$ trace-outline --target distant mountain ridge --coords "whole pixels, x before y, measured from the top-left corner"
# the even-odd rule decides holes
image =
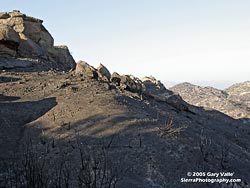
[[[247,82],[238,83],[231,86],[224,90],[229,94],[229,99],[237,102],[242,103],[246,105],[250,108],[250,81],[245,81]]]
[[[222,90],[226,89],[227,88],[236,82],[230,81],[225,81],[221,80],[217,81],[209,81],[205,80],[199,81],[196,80],[192,81],[167,81],[167,80],[163,82],[166,87],[171,88],[169,87],[174,87],[174,86],[185,82],[190,83],[194,84],[192,85],[197,85],[203,87],[211,87],[216,88]]]
[[[208,108],[217,110],[230,116],[234,118],[250,118],[250,107],[249,103],[250,95],[250,86],[249,81],[233,85],[228,88],[224,90],[220,90],[212,87],[203,87],[195,85],[185,82],[172,87],[169,89],[177,93],[187,102],[193,105]]]

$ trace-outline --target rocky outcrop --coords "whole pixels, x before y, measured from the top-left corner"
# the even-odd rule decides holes
[[[96,79],[106,83],[108,89],[116,88],[118,90],[131,92],[136,94],[142,99],[152,99],[157,101],[166,103],[173,107],[179,111],[190,111],[186,102],[182,100],[180,96],[165,88],[165,86],[158,80],[151,76],[140,79],[132,75],[121,75],[115,72],[110,76],[110,71],[103,65],[101,63],[97,69],[90,65],[84,61],[79,61],[76,66],[75,73],[79,75],[86,77],[84,78]]]
[[[111,79],[110,79],[112,83],[116,86],[120,86],[121,78],[121,76],[116,72],[115,72],[111,75]]]
[[[187,103],[184,102],[180,96],[175,94],[171,91],[166,89],[164,85],[158,80],[157,81],[154,77],[150,76],[151,77],[145,77],[141,79],[143,88],[142,90],[142,94],[147,97],[149,97],[161,102],[164,102],[170,105],[179,111],[189,111],[189,109]]]
[[[141,97],[147,99],[147,98],[166,103],[173,107],[179,111],[189,111],[188,104],[178,95],[169,90],[167,90],[163,84],[158,80],[151,76],[149,77],[145,77],[141,79],[135,77],[131,75],[119,75],[118,73],[114,72],[111,77],[111,82],[117,87],[121,89],[127,90],[131,92],[139,94]]]
[[[86,77],[89,78],[93,79],[97,79],[98,77],[98,75],[96,69],[87,63],[88,62],[82,61],[78,61],[76,66],[75,73],[77,74],[81,74]]]
[[[81,60],[79,61],[78,61],[76,66],[75,73],[78,74],[79,74],[88,78],[95,79],[105,82],[110,82],[111,76],[111,75],[108,69],[102,64],[101,64],[96,68],[95,68],[87,63],[87,62]]]
[[[142,80],[143,88],[143,93],[147,95],[164,95],[168,96],[173,94],[174,93],[166,89],[164,85],[159,81],[154,78],[155,77],[149,76],[151,77],[145,77],[140,80]]]
[[[15,10],[11,12],[0,12],[0,55],[4,57],[23,58],[37,59],[41,59],[44,61],[48,61],[47,67],[43,65],[44,69],[49,69],[53,67],[50,67],[49,68],[51,62],[54,63],[53,68],[67,70],[71,69],[75,67],[75,62],[68,49],[66,46],[54,46],[54,40],[50,33],[46,29],[43,25],[43,21],[39,19],[27,16],[19,11]],[[58,64],[58,66],[55,65]]]
[[[111,79],[111,75],[108,69],[102,64],[100,64],[97,69],[99,76],[100,78],[101,76],[103,80],[110,80]]]
[[[118,73],[114,72],[111,77],[111,82],[115,84],[115,86],[119,87],[121,89],[130,91],[134,93],[141,93],[142,89],[142,83],[140,79],[135,77],[131,75],[119,75]]]

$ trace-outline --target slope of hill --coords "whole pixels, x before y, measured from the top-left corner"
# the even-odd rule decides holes
[[[182,98],[189,103],[196,106],[204,107],[210,109],[214,109],[226,114],[234,118],[249,118],[250,116],[250,110],[246,104],[247,103],[241,102],[243,101],[236,100],[236,94],[234,98],[230,92],[220,90],[210,87],[204,87],[198,86],[188,83],[183,83],[175,86],[169,89],[181,95]]]
[[[79,187],[100,188],[105,187],[132,188],[198,187],[248,187],[250,183],[249,175],[250,171],[250,146],[249,142],[250,126],[240,120],[236,120],[217,111],[193,106],[183,101],[181,97],[166,89],[161,82],[152,77],[147,77],[139,79],[131,75],[110,74],[107,68],[101,64],[97,69],[82,61],[77,63],[76,69],[68,72],[60,71],[57,65],[69,67],[67,62],[51,62],[47,60],[46,71],[41,72],[42,67],[32,63],[32,67],[22,68],[14,66],[10,69],[2,66],[0,73],[0,187]],[[183,179],[197,179],[196,175],[190,177],[188,172],[202,172],[206,174],[201,178],[209,178],[208,172],[231,172],[235,174],[229,179],[238,179],[236,183],[185,183]],[[14,62],[6,60],[4,63],[12,64]],[[218,96],[225,94],[215,91]],[[4,17],[0,13],[0,18]]]
[[[167,101],[163,101],[144,95],[142,100],[139,94],[116,88],[110,90],[105,82],[90,79],[83,76],[71,73],[50,72],[46,73],[13,73],[5,72],[0,74],[7,78],[15,78],[13,82],[5,82],[1,84],[2,101],[1,106],[1,150],[2,158],[7,159],[11,154],[6,152],[18,148],[22,148],[22,144],[31,138],[34,146],[41,157],[51,165],[56,165],[59,160],[71,161],[73,166],[75,161],[80,161],[79,148],[93,152],[99,152],[99,148],[105,148],[113,162],[117,164],[120,170],[129,169],[129,173],[122,174],[122,179],[118,182],[117,187],[150,187],[154,186],[163,187],[169,186],[184,187],[179,178],[185,177],[188,171],[232,171],[236,173],[235,177],[242,178],[247,182],[249,169],[248,163],[250,159],[249,150],[249,142],[250,126],[230,118],[216,111],[206,111],[200,108],[189,106],[178,99],[177,104],[181,103],[185,104],[188,110],[177,109],[175,104]],[[79,175],[80,171],[72,171],[72,177]]]
[[[239,103],[242,103],[246,105],[250,108],[250,81],[246,81],[246,82],[235,84],[231,86],[224,90],[229,94],[229,99],[235,101]]]

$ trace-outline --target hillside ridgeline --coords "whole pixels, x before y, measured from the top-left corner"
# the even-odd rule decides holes
[[[102,63],[96,68],[84,61],[79,61],[76,65],[67,50],[58,51],[53,45],[53,38],[43,26],[41,20],[27,16],[17,11],[0,14],[0,26],[13,35],[0,34],[0,69],[0,187],[41,187],[45,188],[49,187],[130,188],[158,188],[173,187],[177,188],[188,187],[192,188],[225,187],[249,187],[250,157],[249,144],[250,123],[235,119],[215,110],[208,110],[194,106],[186,102],[177,94],[165,88],[163,84],[153,77],[138,78],[132,75],[124,75],[110,72]],[[242,182],[232,183],[181,183],[181,178],[189,178],[186,172],[234,172],[233,178],[240,178]],[[22,43],[28,43],[33,44],[28,47]],[[23,67],[23,61],[30,64]],[[217,95],[225,95],[218,91]],[[0,33],[4,33],[2,28]]]

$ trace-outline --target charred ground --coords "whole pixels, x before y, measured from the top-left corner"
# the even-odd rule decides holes
[[[35,57],[29,57],[28,61],[33,58],[29,67],[9,66],[17,57],[1,61],[0,80],[0,150],[1,167],[0,176],[1,187],[116,187],[126,188],[177,187],[249,187],[250,161],[250,147],[249,143],[250,129],[249,121],[237,120],[218,111],[205,109],[193,106],[182,100],[180,96],[167,89],[158,81],[150,76],[140,80],[130,75],[109,74],[107,68],[102,65],[96,69],[85,62],[79,62],[75,70],[68,71],[72,67],[71,60],[68,65],[61,69],[65,62],[61,62],[59,58],[54,58],[52,63],[49,59],[34,61]],[[187,178],[187,172],[235,172],[234,178],[242,178],[242,183],[227,184],[181,183],[181,178]],[[14,17],[9,14],[0,19],[8,19]],[[24,15],[16,13],[20,18]],[[33,22],[38,20],[32,19],[27,19]]]

